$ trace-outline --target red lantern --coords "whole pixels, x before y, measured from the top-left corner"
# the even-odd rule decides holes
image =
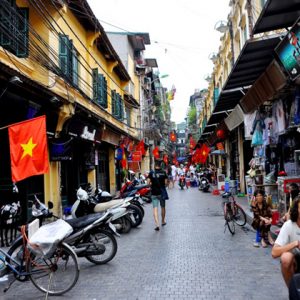
[[[173,131],[170,135],[170,141],[172,142],[176,142],[176,140],[177,138],[175,133]]]
[[[217,130],[216,134],[219,139],[224,139],[225,135],[224,130],[220,129],[218,130]]]

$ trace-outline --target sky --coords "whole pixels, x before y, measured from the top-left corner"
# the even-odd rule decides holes
[[[172,121],[179,123],[183,121],[187,114],[190,97],[196,89],[203,89],[209,87],[205,77],[213,72],[213,63],[208,57],[213,52],[217,53],[219,48],[222,34],[214,29],[215,24],[221,20],[226,20],[230,10],[229,5],[229,0],[154,0],[150,1],[140,0],[87,0],[98,20],[106,31],[128,32],[147,32],[150,36],[151,45],[147,45],[144,54],[145,58],[157,58],[159,76],[168,74],[168,77],[161,79],[162,85],[170,90],[174,84],[176,90],[175,99],[171,101]]]

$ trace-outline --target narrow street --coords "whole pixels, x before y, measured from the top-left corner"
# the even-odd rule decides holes
[[[224,223],[221,207],[221,197],[203,193],[195,189],[181,191],[176,187],[169,191],[170,199],[167,203],[167,225],[158,232],[154,231],[151,205],[145,206],[145,218],[140,228],[132,229],[130,233],[118,239],[118,253],[112,262],[102,266],[95,266],[84,259],[80,259],[81,272],[77,285],[68,293],[60,297],[50,297],[52,299],[203,299],[288,299],[288,294],[281,276],[279,261],[271,258],[270,249],[254,248],[252,243],[255,233],[248,225],[244,229],[237,228],[236,234],[232,237],[228,230],[224,233]],[[43,295],[29,282],[24,284],[15,283],[3,298],[1,283],[0,299],[44,299]]]

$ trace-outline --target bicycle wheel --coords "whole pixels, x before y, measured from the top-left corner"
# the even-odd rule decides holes
[[[226,224],[229,230],[232,235],[235,234],[235,223],[233,222],[232,213],[229,211],[226,212],[226,218],[225,216],[226,222]]]
[[[61,295],[73,288],[77,281],[79,276],[79,267],[77,257],[75,253],[70,246],[63,243],[58,246],[53,255],[49,258],[34,258],[28,262],[27,269],[29,273],[30,278],[35,287],[41,291],[50,295]]]
[[[88,238],[87,239],[88,242],[93,242],[93,245],[87,249],[87,252],[92,251],[97,251],[98,246],[101,250],[101,254],[92,255],[88,255],[87,254],[86,259],[95,264],[99,265],[104,264],[108,262],[113,259],[117,252],[117,248],[118,248],[116,239],[115,238],[111,233],[106,231],[102,229],[98,229],[98,230],[90,234]]]
[[[234,212],[235,212],[233,217],[233,221],[238,225],[240,226],[244,226],[245,225],[247,220],[246,215],[244,211],[239,205],[235,203],[234,206]]]

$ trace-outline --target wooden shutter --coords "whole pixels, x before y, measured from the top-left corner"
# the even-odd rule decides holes
[[[99,74],[98,77],[98,93],[99,91],[98,98],[98,102],[103,108],[103,86],[104,76],[101,74]]]
[[[79,68],[79,54],[77,50],[75,49],[73,45],[72,46],[72,53],[71,57],[72,61],[72,80],[73,84],[77,87],[79,86],[79,80],[78,76]]]
[[[18,8],[17,11],[16,21],[17,25],[17,29],[16,50],[16,55],[19,57],[23,58],[28,57],[29,51],[29,9],[27,8]]]
[[[68,52],[69,39],[67,36],[63,35],[59,35],[59,63],[61,71],[63,75],[68,76],[69,72],[68,70],[69,60],[69,50]]]
[[[112,109],[111,107],[112,111],[112,115],[115,116],[116,114],[116,96],[115,98],[116,93],[115,90],[112,90],[111,93],[111,103]]]
[[[0,45],[7,49],[11,51],[12,44],[14,32],[13,27],[14,22],[13,21],[15,17],[15,1],[11,0],[3,0],[1,6],[2,6],[0,10]]]
[[[119,118],[122,122],[124,119],[124,105],[123,100],[120,94],[119,96],[119,105],[120,107]]]
[[[106,108],[108,107],[108,103],[107,98],[108,97],[107,90],[107,81],[105,77],[104,76],[103,85],[103,107]]]
[[[98,96],[98,69],[96,68],[92,70],[92,74],[93,86],[93,94],[92,98],[94,102],[97,102]]]

